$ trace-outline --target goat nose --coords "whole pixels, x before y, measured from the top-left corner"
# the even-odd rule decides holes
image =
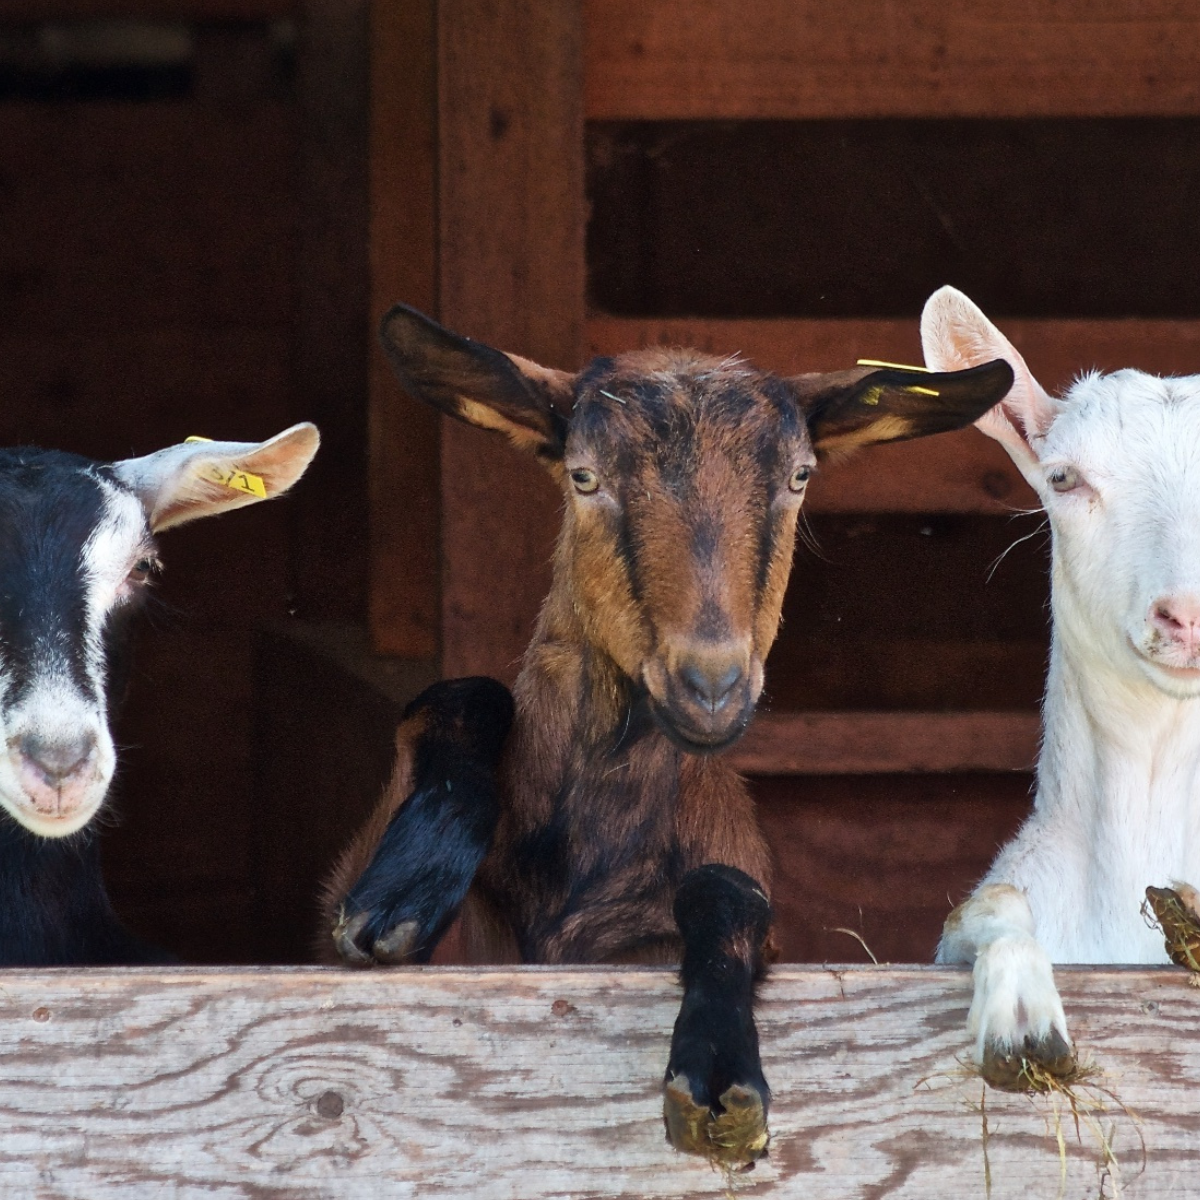
[[[694,657],[681,664],[679,674],[681,680],[694,699],[714,714],[724,707],[729,701],[745,674],[742,665],[723,657]]]
[[[1185,646],[1190,655],[1200,650],[1200,596],[1188,594],[1164,596],[1155,601],[1151,608],[1151,623],[1171,640]]]
[[[26,735],[18,740],[18,749],[23,759],[41,775],[48,786],[56,787],[84,770],[91,759],[96,746],[95,734],[89,731],[71,737],[55,739],[42,738],[35,735]]]

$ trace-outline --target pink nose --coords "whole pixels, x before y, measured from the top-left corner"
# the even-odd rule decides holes
[[[1190,658],[1200,652],[1200,596],[1185,594],[1162,597],[1151,606],[1150,621],[1159,633],[1185,650]]]
[[[21,782],[37,811],[45,815],[67,816],[76,810],[88,793],[97,747],[94,733],[87,732],[56,741],[45,740],[30,734],[15,740]]]

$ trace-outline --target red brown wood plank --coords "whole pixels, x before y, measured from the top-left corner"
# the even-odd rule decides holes
[[[586,109],[589,119],[779,119],[902,116],[1079,116],[1192,115],[1200,112],[1200,13],[1190,1],[1064,0],[1052,5],[983,0],[947,5],[937,0],[857,0],[834,6],[815,0],[749,0],[736,4],[714,0],[586,0]]]
[[[250,22],[266,21],[296,15],[300,7],[300,0],[0,0],[0,20],[11,22],[45,22],[107,19],[200,22],[218,22],[227,21]]]
[[[1036,760],[1041,718],[1035,713],[921,713],[917,712],[789,713],[759,713],[747,733],[725,757],[746,774],[767,775],[808,774],[815,775],[971,771],[1029,771]]]
[[[584,306],[584,195],[581,30],[579,7],[574,0],[548,5],[532,0],[443,0],[438,6],[440,317],[449,327],[554,367],[574,368],[580,365]],[[549,564],[557,513],[556,491],[537,463],[519,458],[498,437],[446,421],[442,433],[443,575],[443,664],[449,675],[487,673],[511,681],[549,582]]]
[[[817,474],[807,503],[815,511],[1001,512],[1012,507],[1031,507],[1036,499],[999,446],[972,430],[913,442],[872,448]],[[592,355],[656,344],[686,345],[721,354],[736,352],[766,368],[784,373],[844,368],[860,357],[921,363],[918,319],[823,320],[631,319],[596,315],[587,321],[587,345]],[[1200,320],[1048,320],[1016,319],[999,322],[1045,387],[1061,391],[1081,370],[1132,367],[1163,374],[1200,373]]]
[[[953,905],[967,897],[989,867],[997,849],[1014,835],[1031,810],[1031,775],[1022,772],[751,777],[756,813],[775,860],[771,896],[782,962],[871,961],[871,953],[881,962],[931,962],[946,918]],[[845,932],[847,928],[862,935],[866,948]]]

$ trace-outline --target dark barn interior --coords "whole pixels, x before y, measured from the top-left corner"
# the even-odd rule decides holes
[[[104,851],[113,899],[132,927],[191,963],[309,961],[319,879],[387,776],[397,708],[436,673],[493,672],[509,682],[547,581],[556,497],[500,442],[438,421],[398,393],[374,349],[374,323],[389,301],[405,299],[476,337],[566,368],[590,352],[674,337],[792,371],[850,366],[858,355],[918,362],[917,317],[926,294],[950,281],[1000,319],[1049,386],[1090,365],[1196,371],[1200,350],[1178,323],[1200,316],[1200,283],[1180,247],[1194,243],[1200,190],[1200,123],[1162,106],[1053,93],[1025,114],[985,95],[957,103],[796,101],[797,115],[685,95],[624,112],[618,58],[651,72],[655,51],[632,1],[585,3],[582,35],[557,6],[528,4],[499,33],[484,10],[454,24],[430,2],[370,7],[366,0],[23,0],[0,8],[0,438],[113,459],[147,452],[194,434],[248,441],[308,419],[322,428],[321,455],[292,498],[166,535],[165,573],[117,733],[124,752]],[[779,862],[776,898],[785,959],[863,961],[869,948],[881,961],[929,961],[943,920],[1027,811],[1035,735],[990,755],[978,747],[1034,728],[1048,639],[1046,536],[1005,456],[972,432],[865,454],[818,481],[768,676],[769,713],[783,721],[839,713],[845,748],[807,769],[754,759],[756,796]],[[917,761],[890,725],[857,718],[912,712],[948,722],[937,761]],[[869,774],[854,766],[860,740],[882,729]]]

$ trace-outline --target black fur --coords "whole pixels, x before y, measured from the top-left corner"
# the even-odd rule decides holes
[[[27,831],[5,813],[0,813],[0,966],[48,966],[150,964],[171,962],[171,957],[134,937],[121,925],[112,908],[103,885],[97,840],[89,827],[65,839],[44,839]]]
[[[391,932],[411,921],[415,926],[392,952],[405,962],[427,963],[440,937],[455,918],[480,865],[491,846],[499,813],[497,767],[513,718],[513,701],[507,689],[492,679],[478,677],[434,684],[409,705],[401,720],[420,719],[423,727],[414,749],[412,791],[389,824],[369,864],[345,898],[343,921],[352,923],[352,940],[368,957],[373,947],[383,945]]]

